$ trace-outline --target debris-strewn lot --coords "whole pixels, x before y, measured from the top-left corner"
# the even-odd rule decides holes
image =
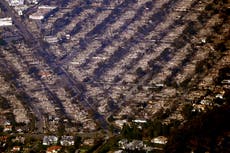
[[[11,103],[15,116],[21,115],[15,120],[28,121],[28,110],[37,117],[41,132],[46,126],[47,118],[55,118],[60,121],[65,120],[76,126],[76,131],[94,131],[101,127],[107,130],[107,120],[110,115],[119,120],[128,119],[151,119],[161,111],[170,110],[171,115],[165,120],[166,124],[172,119],[184,120],[180,113],[184,103],[196,103],[210,98],[210,90],[213,95],[222,93],[229,85],[228,79],[223,78],[222,84],[216,86],[216,82],[220,68],[229,67],[230,57],[228,35],[229,37],[229,5],[228,1],[205,0],[163,0],[159,1],[145,0],[117,0],[109,1],[105,0],[87,1],[62,0],[57,2],[50,2],[42,1],[29,9],[23,18],[16,15],[13,26],[1,29],[1,41],[6,40],[7,44],[0,43],[1,77],[8,85],[1,84],[0,91],[13,89],[6,93],[1,92]],[[55,6],[55,10],[41,20],[28,19],[28,16],[39,9],[38,5],[44,5]],[[1,14],[5,16],[10,15],[9,10]],[[11,39],[16,33],[18,37]],[[19,95],[14,97],[11,95]]]

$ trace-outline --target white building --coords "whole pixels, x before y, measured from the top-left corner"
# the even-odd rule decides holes
[[[57,43],[58,42],[58,38],[54,36],[45,36],[44,39],[46,41],[49,43]]]
[[[147,123],[147,121],[146,120],[137,119],[132,121],[135,123]]]
[[[74,137],[72,136],[62,136],[60,142],[61,145],[64,146],[73,146],[74,144]]]
[[[168,138],[163,136],[159,136],[154,138],[150,141],[153,143],[160,144],[166,144],[168,142]]]
[[[24,0],[9,0],[9,4],[10,6],[14,6],[23,5],[24,4]]]
[[[43,139],[43,143],[41,144],[46,145],[48,145],[57,144],[58,140],[59,139],[55,136],[44,136]]]
[[[35,20],[40,20],[44,19],[44,15],[42,14],[40,14],[36,13],[38,14],[33,14],[29,15],[29,18]]]
[[[51,6],[43,5],[41,6],[39,6],[37,12],[33,13],[34,14],[29,15],[29,18],[35,20],[40,20],[44,19],[47,14],[51,11],[57,8],[55,6]]]
[[[12,18],[10,17],[8,18],[0,18],[0,27],[3,26],[12,26],[13,22],[12,23]]]
[[[28,3],[33,4],[38,4],[38,0],[27,0]]]

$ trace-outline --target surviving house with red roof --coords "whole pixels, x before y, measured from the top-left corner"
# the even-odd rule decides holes
[[[63,147],[59,146],[52,146],[47,148],[46,153],[58,153],[61,149]]]

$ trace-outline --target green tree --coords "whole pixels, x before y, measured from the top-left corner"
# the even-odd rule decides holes
[[[3,46],[7,45],[7,42],[2,39],[0,39],[0,46]]]
[[[121,133],[122,137],[129,139],[142,139],[142,133],[141,129],[139,129],[137,125],[133,124],[129,126],[130,125],[125,124],[122,129]]]

